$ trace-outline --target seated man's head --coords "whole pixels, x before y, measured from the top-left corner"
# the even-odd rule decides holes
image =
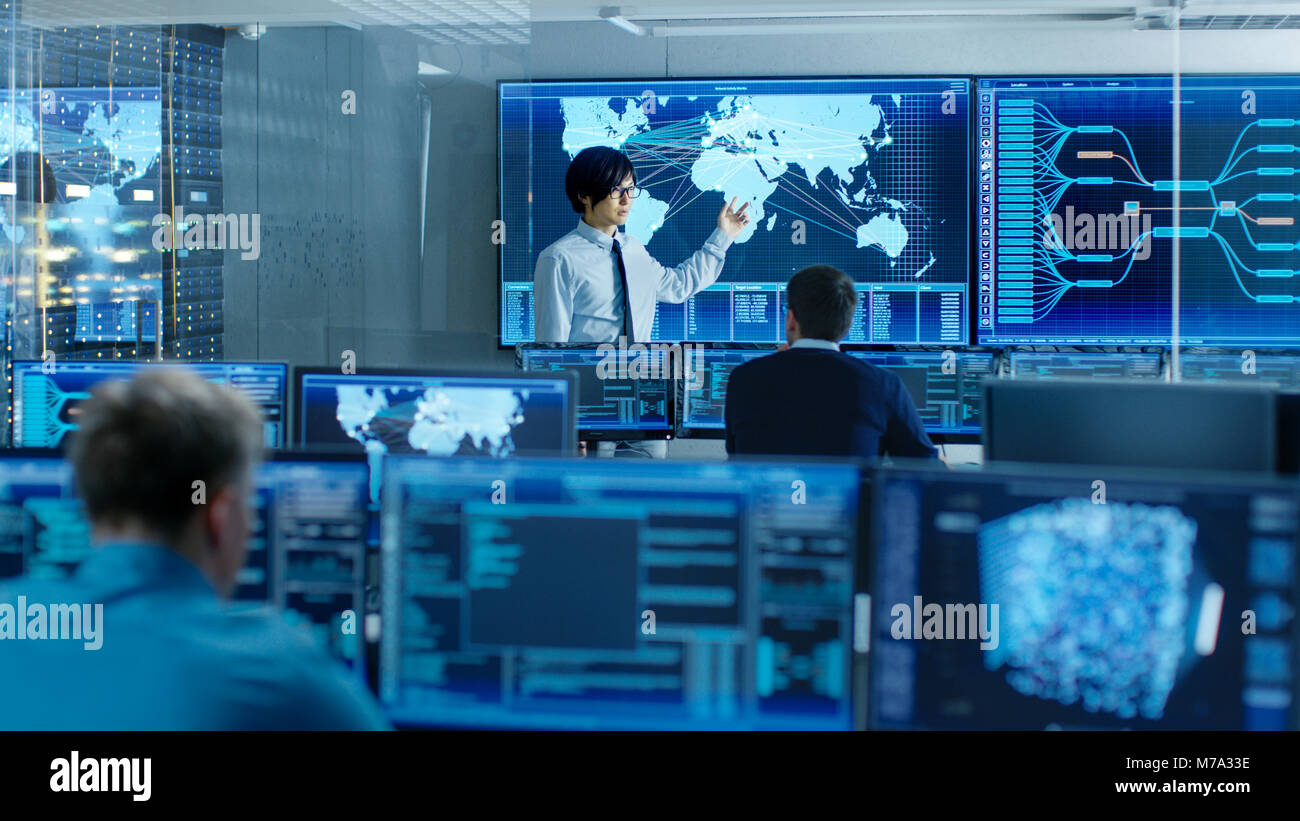
[[[625,225],[634,200],[637,194],[635,169],[625,152],[603,146],[593,146],[582,150],[572,160],[565,176],[565,190],[575,212],[584,214],[586,221],[596,227]]]
[[[88,512],[94,542],[123,541],[161,543],[194,563],[222,595],[230,594],[247,555],[253,473],[262,451],[262,423],[252,402],[234,389],[208,382],[187,368],[146,366],[130,381],[115,380],[100,384],[80,407],[79,426],[68,448],[79,492]]]
[[[827,265],[814,265],[801,270],[791,277],[787,286],[787,299],[788,307],[785,322],[787,340],[792,343],[802,338],[817,339],[838,342],[850,331],[858,301],[858,296],[851,278],[838,269]]]

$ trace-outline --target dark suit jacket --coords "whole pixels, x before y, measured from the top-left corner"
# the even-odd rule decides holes
[[[730,454],[769,454],[855,456],[873,459],[883,454],[895,457],[934,457],[936,453],[909,394],[897,374],[837,351],[813,348],[793,348],[746,362],[732,370],[725,393],[726,450]]]

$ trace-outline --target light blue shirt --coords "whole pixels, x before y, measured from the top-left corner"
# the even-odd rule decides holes
[[[594,228],[581,219],[576,228],[545,249],[537,259],[534,282],[535,339],[540,342],[615,343],[622,331],[623,291],[612,247],[614,238]],[[679,303],[715,282],[721,272],[732,238],[718,227],[701,248],[682,264],[667,268],[651,257],[638,239],[620,230],[617,234],[625,265],[636,342],[650,342],[657,301]]]
[[[811,348],[840,351],[839,343],[828,340],[803,337],[790,344],[790,348]]]
[[[22,595],[29,610],[33,604],[103,604],[97,650],[89,650],[82,640],[0,639],[0,730],[362,730],[390,728],[375,702],[358,679],[275,612],[232,614],[196,565],[159,544],[102,544],[67,581],[9,580],[0,585],[0,605],[16,606]]]

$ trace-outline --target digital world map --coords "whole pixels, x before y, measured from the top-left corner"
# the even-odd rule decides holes
[[[651,170],[638,181],[645,190],[632,210],[626,230],[647,245],[668,219],[690,207],[707,192],[719,192],[728,203],[734,197],[749,205],[751,221],[734,240],[744,244],[759,230],[774,231],[782,208],[767,204],[778,188],[804,202],[826,230],[853,238],[858,248],[874,246],[896,261],[908,244],[909,233],[900,215],[914,206],[880,195],[869,165],[869,151],[892,144],[886,112],[870,95],[820,96],[724,96],[711,111],[660,128],[651,124],[648,99],[573,98],[562,100],[564,149],[571,157],[592,144],[624,149],[636,164],[650,164]],[[671,107],[673,97],[654,98],[654,111]],[[935,261],[932,253],[916,277]],[[829,196],[842,208],[822,201]],[[683,102],[698,103],[699,97],[688,97]],[[889,99],[898,107],[899,94]]]
[[[409,389],[357,386],[337,386],[337,419],[346,435],[357,441],[369,452],[418,452],[440,455],[474,453],[501,457],[514,451],[512,431],[524,421],[523,400],[516,391],[509,389],[494,391],[448,387],[429,388],[413,396]]]
[[[892,79],[702,80],[508,83],[500,85],[501,212],[508,236],[501,248],[501,338],[506,345],[533,339],[531,286],[538,253],[574,228],[578,219],[565,194],[565,174],[573,158],[586,147],[605,146],[625,151],[634,166],[640,190],[624,227],[664,266],[677,266],[698,250],[716,227],[719,210],[734,198],[751,219],[728,249],[718,281],[679,304],[659,301],[652,340],[781,341],[785,283],[796,271],[813,264],[832,265],[847,273],[865,293],[881,285],[872,305],[861,308],[850,341],[941,343],[964,340],[969,256],[969,89],[966,81],[937,78]]]

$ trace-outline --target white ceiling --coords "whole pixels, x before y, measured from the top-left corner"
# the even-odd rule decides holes
[[[624,4],[558,0],[29,0],[19,5],[20,21],[36,26],[131,25],[198,23],[227,26],[258,22],[271,26],[339,24],[354,27],[377,25],[401,27],[436,41],[487,44],[527,43],[532,23],[599,21],[602,8],[610,7],[629,20],[641,23],[648,33],[670,36],[772,30],[777,21],[803,28],[831,25],[871,26],[873,30],[923,25],[976,26],[1028,25],[1060,20],[1141,28],[1148,22],[1167,20],[1177,0],[881,0],[638,0]],[[1300,0],[1185,0],[1183,16],[1300,14]]]

